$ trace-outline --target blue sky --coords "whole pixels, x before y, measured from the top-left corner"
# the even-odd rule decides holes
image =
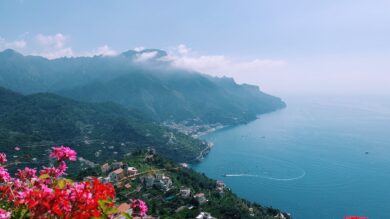
[[[240,82],[254,83],[269,91],[278,93],[318,91],[329,92],[333,90],[342,93],[355,93],[366,88],[375,93],[387,92],[385,82],[389,82],[390,32],[390,0],[328,0],[324,1],[304,0],[289,1],[283,0],[195,0],[172,0],[160,1],[146,0],[82,1],[70,0],[64,1],[42,0],[0,0],[0,50],[9,47],[16,49],[25,54],[38,54],[53,58],[64,55],[73,56],[97,54],[101,53],[112,54],[137,47],[158,48],[170,51],[177,62],[178,66],[191,68],[215,75],[226,75],[234,77]]]

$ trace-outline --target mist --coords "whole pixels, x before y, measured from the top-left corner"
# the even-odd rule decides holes
[[[323,58],[313,58],[288,60],[285,65],[256,72],[239,73],[238,72],[230,74],[239,82],[244,83],[253,83],[259,85],[262,90],[281,96],[290,95],[365,95],[390,96],[390,64],[389,59],[361,58],[355,58],[343,57],[331,58],[325,57]]]

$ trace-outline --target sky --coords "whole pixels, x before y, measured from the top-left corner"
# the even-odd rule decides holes
[[[175,66],[200,71],[212,75],[233,77],[238,83],[247,83],[259,85],[262,90],[280,96],[295,94],[330,94],[334,95],[363,94],[390,95],[390,24],[390,0],[297,0],[293,1],[281,0],[160,0],[103,0],[99,1],[85,0],[81,1],[73,0],[0,0],[0,50],[11,48],[25,54],[41,55],[51,59],[66,56],[114,55],[129,49],[154,48],[167,50]]]

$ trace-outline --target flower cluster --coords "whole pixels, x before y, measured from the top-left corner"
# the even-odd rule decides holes
[[[48,156],[55,158],[59,161],[69,160],[73,161],[76,160],[76,152],[68,147],[60,146],[62,147],[52,147],[53,152]]]
[[[23,181],[27,180],[31,180],[35,178],[37,178],[36,173],[37,172],[36,169],[33,169],[26,167],[22,170],[18,169],[18,173],[17,171],[16,176],[17,177],[21,180]]]
[[[7,219],[11,217],[11,213],[6,211],[5,210],[0,208],[0,219]]]
[[[131,208],[133,209],[134,214],[138,214],[137,215],[142,217],[146,215],[148,209],[147,206],[144,201],[143,201],[139,199],[134,199],[136,200],[133,200],[131,204]]]
[[[1,165],[7,163],[6,154],[0,153],[0,207],[0,219],[19,218],[78,218],[82,219],[93,218],[114,218],[117,212],[114,201],[115,197],[115,191],[113,187],[110,183],[105,184],[94,178],[90,181],[82,182],[74,182],[68,179],[62,178],[67,168],[66,160],[76,160],[76,152],[67,147],[62,146],[60,147],[53,147],[53,152],[49,156],[57,159],[59,165],[52,167],[44,167],[39,172],[39,176],[37,176],[37,170],[27,167],[21,170],[19,169],[15,175],[15,178],[12,178],[5,167]],[[139,200],[134,203],[134,209],[141,215],[145,215],[147,208],[143,201]]]
[[[0,153],[0,164],[6,163],[7,161],[7,159],[6,154],[2,153]]]
[[[8,172],[5,168],[0,166],[0,183],[6,183],[11,180],[11,178]]]

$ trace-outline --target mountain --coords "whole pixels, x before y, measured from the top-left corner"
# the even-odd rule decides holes
[[[23,162],[47,163],[47,160],[42,160],[43,155],[48,153],[48,149],[54,145],[68,145],[75,148],[81,157],[90,161],[99,162],[115,159],[121,159],[126,154],[133,151],[150,147],[164,155],[179,162],[185,162],[194,161],[203,150],[208,147],[206,143],[160,125],[148,119],[143,118],[138,112],[130,110],[113,103],[83,103],[48,93],[33,94],[25,96],[0,87],[0,139],[1,151],[16,157],[16,163]],[[13,149],[17,146],[21,147],[21,151]]]
[[[12,50],[7,50],[0,53],[0,86],[8,88],[26,94],[41,92],[54,92],[60,95],[81,101],[96,102],[104,102],[109,101],[117,103],[129,109],[136,109],[148,117],[158,121],[169,121],[190,124],[212,124],[219,123],[225,125],[239,124],[253,120],[259,114],[270,112],[284,107],[285,103],[279,98],[261,92],[257,86],[243,84],[239,85],[233,79],[224,77],[220,78],[210,76],[196,72],[175,68],[167,60],[167,53],[161,50],[150,49],[141,51],[128,51],[114,57],[97,56],[91,57],[63,58],[51,60],[36,56],[24,56]]]

